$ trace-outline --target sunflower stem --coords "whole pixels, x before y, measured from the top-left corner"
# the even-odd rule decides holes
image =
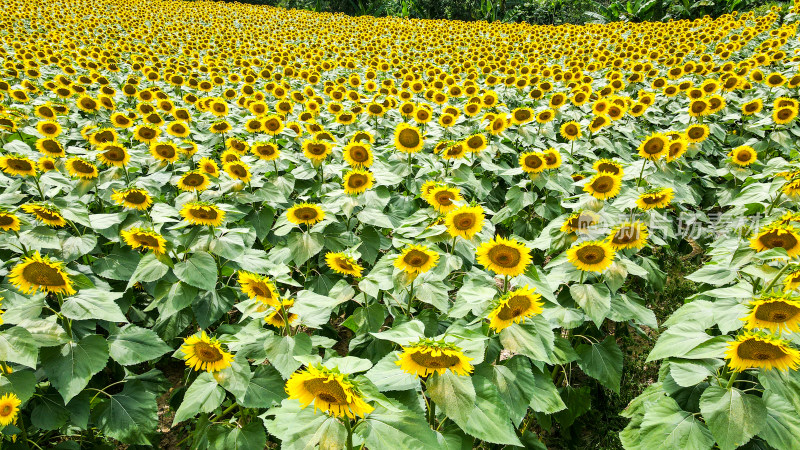
[[[731,375],[726,386],[726,390],[730,390],[731,389],[739,374],[739,372],[733,371]]]
[[[45,199],[45,198],[38,179],[38,176],[34,176],[33,178],[35,182],[37,190],[39,194],[42,201],[46,200]]]
[[[509,286],[509,276],[505,274],[503,288],[503,292],[504,294],[508,292]]]
[[[351,422],[349,418],[347,418],[343,421],[347,432],[346,443],[346,449],[349,450],[353,450],[352,437],[352,426]]]
[[[637,180],[637,188],[639,187],[643,176],[643,172],[644,172],[646,166],[647,160],[644,160],[642,166],[639,176]]]
[[[780,192],[779,190],[775,198],[770,205],[764,216],[769,217],[771,213],[774,208],[778,203],[778,201],[781,197],[783,192],[782,189]]]
[[[435,404],[432,399],[429,403],[429,410],[428,421],[431,427],[435,426],[436,414],[436,404]]]
[[[760,295],[764,295],[770,292],[779,279],[786,271],[789,267],[791,265],[787,263],[776,275],[770,282],[763,290]]]

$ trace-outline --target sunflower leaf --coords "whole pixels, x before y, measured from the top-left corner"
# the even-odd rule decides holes
[[[220,406],[225,397],[225,391],[219,385],[210,372],[202,372],[192,383],[185,392],[182,403],[176,412],[173,422],[173,426],[202,412],[209,413],[213,411]]]
[[[101,336],[92,334],[85,337],[79,341],[71,342],[59,347],[49,347],[41,350],[41,357],[42,367],[53,385],[59,392],[67,403],[84,389],[91,378],[105,367],[109,357],[107,340]]]
[[[217,264],[214,258],[208,252],[197,252],[185,261],[176,263],[173,270],[176,277],[187,284],[206,291],[214,291],[217,281]]]
[[[598,380],[605,386],[615,392],[619,394],[623,363],[623,355],[616,342],[612,336],[607,336],[602,342],[590,345],[584,344],[578,346],[576,350],[580,357],[578,364],[581,369],[588,375]]]
[[[747,394],[735,388],[729,390],[719,386],[712,385],[705,390],[700,399],[700,409],[706,422],[721,450],[731,450],[745,444],[763,429],[766,421],[767,409],[763,400],[755,395]]]

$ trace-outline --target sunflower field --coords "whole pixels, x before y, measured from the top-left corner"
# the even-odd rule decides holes
[[[655,374],[633,395],[614,440],[625,449],[796,449],[800,426],[800,161],[798,4],[789,15],[743,13],[694,20],[554,26],[358,17],[209,1],[121,0],[0,1],[0,447],[43,448],[350,449],[588,448],[581,430],[591,428],[598,400],[628,388],[631,359],[619,342],[638,342]],[[657,320],[655,301],[681,281],[697,287],[666,320]],[[694,270],[671,276],[666,251],[699,260]]]

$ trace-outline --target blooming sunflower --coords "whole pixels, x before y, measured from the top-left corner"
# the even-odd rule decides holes
[[[374,182],[374,176],[370,171],[362,169],[353,169],[346,173],[343,178],[343,185],[345,193],[351,195],[357,195],[362,193],[371,188]]]
[[[20,221],[18,217],[14,214],[6,211],[0,208],[0,230],[7,231],[20,231]]]
[[[341,252],[328,252],[325,257],[327,265],[336,273],[351,275],[355,277],[361,277],[363,267],[359,265],[355,258],[352,257]]]
[[[707,125],[699,124],[690,125],[685,131],[684,135],[690,143],[699,143],[704,141],[710,134],[710,130]]]
[[[595,225],[600,222],[600,216],[593,212],[588,210],[581,210],[570,215],[563,223],[560,229],[561,231],[566,233],[579,232],[586,232],[590,226]]]
[[[535,289],[525,285],[525,286],[504,294],[494,306],[486,318],[490,321],[490,328],[499,332],[515,323],[519,323],[534,315],[543,313],[541,295],[535,293]]]
[[[15,422],[17,418],[21,401],[15,393],[5,393],[0,399],[0,425],[4,427]]]
[[[518,125],[526,124],[534,120],[534,113],[532,109],[525,107],[515,108],[511,113],[511,119],[513,124]]]
[[[133,136],[137,141],[149,144],[155,141],[159,137],[160,133],[160,128],[147,125],[139,125],[134,129]]]
[[[481,244],[476,251],[478,263],[484,266],[484,268],[500,275],[514,277],[524,273],[531,262],[530,248],[519,242],[514,239],[507,239],[497,236],[489,241]]]
[[[315,413],[319,409],[333,416],[353,418],[357,416],[363,417],[375,409],[365,401],[357,385],[348,375],[339,373],[338,370],[325,368],[320,365],[311,365],[304,370],[300,370],[292,374],[286,383],[285,389],[290,399],[298,399],[303,409],[313,402]]]
[[[567,258],[578,270],[601,273],[612,264],[615,256],[615,252],[609,243],[602,241],[587,241],[572,247],[567,252]]]
[[[27,157],[17,154],[11,154],[0,157],[0,168],[7,174],[17,176],[35,176],[37,171],[35,163]]]
[[[466,148],[466,150],[472,153],[478,153],[486,149],[487,145],[487,140],[484,135],[479,133],[475,133],[465,139],[463,142]]]
[[[545,169],[555,169],[561,166],[562,160],[561,155],[559,151],[553,148],[550,148],[542,153],[542,157],[545,165]]]
[[[305,140],[303,143],[303,153],[316,167],[320,164],[331,154],[333,146],[332,143],[326,140],[319,140],[315,139],[313,140]]]
[[[780,224],[771,224],[764,227],[756,236],[751,239],[750,247],[759,252],[775,248],[781,248],[785,249],[789,257],[794,257],[800,254],[800,236],[795,231],[792,225]]]
[[[197,201],[193,201],[185,203],[180,211],[181,216],[188,222],[193,225],[206,225],[214,227],[221,225],[224,220],[226,213],[218,207],[212,203]]]
[[[63,263],[59,261],[53,260],[46,256],[42,257],[37,250],[31,257],[24,257],[11,271],[9,275],[9,281],[20,291],[25,294],[30,294],[40,291],[66,295],[71,295],[76,293],[68,276],[63,269]]]
[[[460,236],[468,240],[470,239],[482,229],[485,218],[483,208],[479,206],[474,206],[464,205],[448,212],[445,218],[445,223],[448,233],[453,237]]]
[[[145,189],[130,187],[131,188],[126,188],[120,191],[115,190],[111,197],[117,204],[125,207],[126,208],[138,210],[145,210],[153,203],[149,194]]]
[[[221,120],[213,123],[209,126],[209,131],[214,134],[221,134],[226,133],[232,130],[232,125],[226,120]]]
[[[793,197],[800,196],[800,178],[795,178],[795,179],[785,184],[783,188],[782,187],[782,192],[788,196]]]
[[[650,189],[640,195],[636,202],[638,207],[643,210],[657,209],[668,207],[674,197],[674,192],[671,188],[665,187],[657,188]]]
[[[199,171],[190,171],[181,176],[177,184],[178,188],[183,191],[195,191],[202,192],[209,188],[210,181],[207,175]]]
[[[303,224],[310,226],[315,224],[323,220],[325,216],[325,213],[318,205],[305,202],[296,204],[287,210],[287,219],[294,224]]]
[[[55,157],[62,157],[66,154],[63,147],[60,142],[54,139],[48,138],[43,138],[37,140],[35,144],[36,149],[40,152],[48,156]]]
[[[251,178],[251,173],[247,164],[241,161],[235,161],[231,162],[227,162],[223,164],[223,169],[231,178],[242,181],[246,183],[250,182]]]
[[[757,153],[751,146],[743,145],[731,150],[732,151],[727,155],[731,157],[731,162],[737,165],[742,166],[747,166],[753,163],[757,160]]]
[[[394,146],[400,151],[404,153],[415,153],[420,151],[424,145],[424,139],[422,133],[417,127],[404,123],[400,123],[395,130],[394,137]]]
[[[688,147],[688,142],[685,138],[681,137],[680,138],[671,140],[668,145],[668,148],[666,156],[666,161],[671,162],[681,157],[686,151]]]
[[[265,304],[278,307],[280,297],[274,284],[268,277],[263,276],[249,272],[240,270],[238,273],[238,281],[243,292],[251,299],[255,299]]]
[[[233,360],[233,354],[224,351],[220,342],[215,338],[211,338],[203,331],[200,336],[194,335],[185,338],[181,350],[184,354],[183,358],[186,362],[186,365],[196,371],[218,372],[230,366]]]
[[[415,275],[427,272],[433,268],[437,264],[439,257],[438,253],[423,245],[411,244],[404,248],[401,253],[394,262],[394,266],[402,270],[411,275]]]
[[[437,185],[431,189],[425,198],[434,209],[441,213],[446,213],[456,208],[455,202],[459,202],[463,201],[460,191],[457,187],[451,187],[444,185]]]
[[[604,172],[621,177],[624,175],[624,170],[622,164],[616,161],[609,159],[604,158],[598,160],[594,163],[592,167],[595,171],[600,172]]]
[[[473,368],[469,362],[473,359],[464,355],[460,348],[451,343],[422,338],[417,342],[403,348],[403,352],[398,356],[399,360],[395,362],[404,372],[420,377],[425,377],[433,373],[443,374],[448,370],[457,375],[466,376],[472,374]]]
[[[150,230],[135,227],[128,230],[121,231],[121,235],[127,245],[128,245],[135,249],[139,248],[152,250],[155,254],[159,255],[164,253],[166,249],[166,241],[160,233]]]
[[[218,177],[220,173],[217,163],[213,160],[209,158],[202,158],[198,163],[198,169],[200,172],[213,177]]]
[[[791,122],[796,118],[798,114],[798,110],[796,107],[788,106],[777,108],[773,111],[772,118],[774,123],[782,125],[787,124]]]
[[[561,136],[565,139],[570,141],[574,141],[580,138],[582,133],[580,125],[574,121],[570,121],[561,125],[559,131]]]
[[[752,300],[748,305],[750,312],[743,320],[747,329],[767,329],[773,332],[780,332],[784,331],[793,332],[800,332],[800,298],[796,297],[791,297],[785,294],[768,294]]]
[[[745,103],[741,106],[742,115],[749,116],[759,113],[763,107],[763,101],[760,99],[756,99]]]
[[[608,172],[600,172],[591,177],[589,182],[584,185],[584,191],[590,194],[597,199],[604,200],[614,198],[620,193],[621,185],[621,178]]]
[[[274,307],[272,312],[271,312],[264,317],[264,321],[269,324],[278,328],[285,328],[288,321],[289,326],[293,325],[300,317],[296,314],[290,312],[290,308],[294,305],[294,299],[286,299],[284,300],[280,300],[280,306]]]
[[[62,131],[60,124],[54,120],[45,120],[37,123],[36,130],[42,135],[48,138],[54,138],[60,135]]]
[[[519,158],[519,162],[520,166],[524,172],[534,174],[544,171],[547,167],[542,153],[534,151],[522,153]]]
[[[35,216],[39,220],[47,225],[54,227],[60,227],[66,225],[66,221],[60,213],[59,209],[54,206],[36,203],[32,203],[30,204],[26,204],[21,207],[24,211]]]
[[[615,227],[611,231],[607,239],[608,243],[614,251],[626,249],[641,248],[645,245],[649,234],[647,227],[643,222],[626,222]]]
[[[277,144],[268,142],[254,142],[250,148],[251,153],[261,160],[268,161],[277,159],[280,155],[280,151]]]
[[[81,157],[76,156],[68,159],[66,163],[67,170],[71,175],[84,180],[97,179],[98,173],[97,167],[92,163]]]
[[[96,157],[104,164],[108,166],[123,167],[128,164],[131,158],[130,154],[126,150],[122,145],[115,143],[108,143],[103,145],[99,148],[99,152]]]
[[[180,157],[178,146],[171,142],[155,142],[150,144],[150,154],[156,159],[160,161],[171,163],[175,162]]]
[[[668,150],[668,146],[669,138],[665,135],[661,133],[653,133],[638,146],[638,154],[643,158],[650,160],[659,160]]]
[[[274,136],[281,133],[284,128],[284,124],[280,117],[276,115],[270,115],[263,119],[264,132],[270,135]]]
[[[367,168],[371,166],[373,162],[373,156],[368,143],[357,141],[352,141],[343,148],[343,156],[346,162],[353,168]]]
[[[745,332],[737,337],[737,339],[729,343],[725,356],[729,361],[728,366],[731,370],[739,372],[752,368],[759,368],[769,370],[775,369],[784,370],[796,370],[800,364],[800,351],[791,347],[788,341],[763,333]]]

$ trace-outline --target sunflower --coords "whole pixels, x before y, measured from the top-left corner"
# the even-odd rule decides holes
[[[133,124],[133,120],[125,114],[120,112],[112,114],[110,118],[112,125],[116,127],[125,129],[131,127]]]
[[[420,151],[424,145],[424,139],[422,133],[418,128],[405,123],[400,123],[395,130],[394,137],[394,146],[400,151],[404,153],[415,153]]]
[[[669,142],[668,146],[668,150],[666,156],[666,161],[671,162],[681,157],[686,151],[688,147],[688,141],[682,137],[677,138],[679,139],[674,139]]]
[[[73,176],[86,180],[97,178],[98,174],[98,169],[94,164],[81,157],[77,157],[68,158],[66,165],[68,172]]]
[[[614,198],[616,196],[620,193],[621,185],[621,178],[608,172],[599,172],[592,177],[589,182],[584,185],[584,191],[591,194],[595,198],[603,200]]]
[[[800,267],[787,274],[783,282],[784,284],[784,291],[789,291],[796,290],[800,285]]]
[[[669,140],[667,136],[661,133],[653,133],[638,146],[638,154],[643,158],[650,160],[659,160],[668,150],[668,144]]]
[[[531,262],[530,248],[521,243],[513,239],[507,239],[497,236],[490,241],[482,243],[477,249],[477,262],[482,265],[486,269],[501,275],[513,277],[523,274]]]
[[[50,226],[55,227],[60,227],[66,225],[66,221],[57,208],[53,206],[35,203],[22,205],[23,211],[34,215],[37,219]]]
[[[460,348],[451,343],[422,338],[417,342],[404,347],[395,364],[399,366],[405,372],[420,377],[425,377],[433,373],[443,374],[448,370],[457,375],[468,376],[473,372],[473,366],[468,362],[473,359],[464,355]]]
[[[226,213],[218,207],[212,203],[197,201],[193,201],[185,203],[180,211],[181,216],[188,222],[193,225],[206,225],[214,227],[221,225],[224,220]]]
[[[339,373],[338,371],[325,368],[320,365],[309,365],[307,369],[298,371],[292,374],[286,383],[285,390],[290,399],[296,399],[300,402],[302,409],[314,402],[314,411],[321,410],[335,417],[347,417],[353,419],[358,416],[364,417],[375,409],[367,403],[355,382],[351,380],[349,375]]]
[[[314,165],[318,166],[331,154],[333,146],[332,143],[326,140],[319,140],[315,139],[313,140],[305,140],[303,143],[303,152],[304,156],[311,160]]]
[[[699,143],[704,141],[709,136],[710,132],[708,125],[698,124],[688,126],[684,134],[689,143]]]
[[[788,196],[793,197],[800,196],[800,178],[795,178],[795,179],[785,184],[783,188],[782,187],[782,192]]]
[[[202,158],[198,163],[198,171],[207,175],[215,177],[218,177],[220,173],[217,163],[213,160],[209,158]]]
[[[363,269],[354,258],[341,252],[328,252],[325,257],[327,265],[336,273],[351,275],[355,277],[361,277]]]
[[[519,164],[523,171],[527,173],[536,174],[544,171],[547,167],[542,153],[534,151],[522,153],[519,158]]]
[[[77,99],[76,105],[81,111],[88,112],[94,112],[99,110],[100,106],[99,102],[91,97],[87,95],[82,95]]]
[[[249,183],[251,179],[251,173],[247,164],[243,162],[239,161],[234,161],[232,162],[227,162],[223,164],[223,169],[231,178],[242,181],[246,183]]]
[[[589,124],[589,129],[591,133],[596,133],[601,129],[609,124],[610,122],[607,116],[603,115],[598,115],[593,118]]]
[[[351,195],[357,195],[362,193],[371,188],[374,182],[374,176],[370,171],[362,169],[353,169],[346,173],[343,178],[343,185],[345,193]]]
[[[467,148],[463,142],[441,141],[434,150],[435,152],[440,146],[444,147],[442,151],[442,158],[446,160],[451,160],[464,158],[467,152]]]
[[[133,137],[138,141],[144,143],[149,144],[155,141],[159,137],[161,132],[159,128],[146,125],[140,125],[135,128],[133,133]]]
[[[740,372],[752,368],[759,368],[769,370],[775,369],[784,370],[796,370],[800,364],[800,351],[791,347],[788,341],[763,333],[745,332],[737,337],[737,339],[729,343],[725,356],[729,361],[728,366],[732,371]]]
[[[616,161],[609,159],[604,158],[598,160],[594,163],[592,167],[595,171],[600,172],[604,172],[621,177],[624,175],[624,170],[622,164]]]
[[[18,217],[14,214],[10,212],[5,211],[0,207],[0,230],[7,231],[11,230],[17,232],[20,230],[20,221]]]
[[[99,146],[109,143],[117,143],[118,137],[116,131],[110,128],[102,128],[90,134],[89,135],[89,140],[92,145]]]
[[[566,233],[579,232],[583,232],[587,231],[589,227],[598,224],[600,220],[600,216],[593,212],[587,210],[583,210],[571,214],[563,223],[560,229],[561,231]]]
[[[276,143],[264,142],[254,142],[250,148],[251,153],[261,160],[267,161],[276,160],[280,155],[280,151]]]
[[[663,188],[656,188],[650,189],[640,195],[636,202],[638,207],[643,210],[648,210],[658,208],[658,209],[667,207],[671,202],[674,197],[674,191],[670,188],[661,187]]]
[[[36,128],[39,133],[48,138],[54,138],[60,135],[62,131],[62,129],[59,123],[53,120],[47,120],[38,122]]]
[[[555,169],[561,166],[562,160],[561,155],[559,151],[553,148],[549,148],[549,149],[542,152],[542,157],[544,161],[545,169]]]
[[[772,118],[774,123],[783,125],[791,122],[797,117],[798,113],[798,108],[790,106],[786,106],[784,107],[777,108],[773,111]]]
[[[448,212],[445,218],[445,223],[448,233],[453,237],[460,236],[468,240],[470,239],[482,229],[485,218],[483,208],[479,206],[474,206],[464,205]]]
[[[173,136],[182,138],[189,136],[191,131],[188,125],[181,121],[177,121],[169,124],[166,129],[168,134]]]
[[[364,143],[357,141],[352,141],[343,148],[343,156],[346,162],[353,168],[367,168],[371,166],[373,162],[373,156],[368,143]]]
[[[394,266],[402,270],[411,275],[416,275],[427,272],[433,268],[437,264],[439,257],[438,253],[423,245],[411,244],[404,248],[400,255],[395,259]]]
[[[560,130],[560,135],[564,138],[570,141],[574,141],[580,138],[582,133],[580,125],[574,121],[570,121],[561,125]]]
[[[53,260],[46,256],[42,257],[37,250],[31,257],[24,257],[11,271],[9,275],[9,281],[20,291],[25,294],[32,294],[38,291],[48,292],[58,294],[71,295],[76,293],[68,276],[63,269],[63,263],[59,261]]]
[[[184,354],[183,358],[186,362],[186,365],[196,371],[218,372],[231,366],[234,355],[223,350],[220,342],[215,338],[210,338],[203,330],[200,336],[194,335],[185,338],[181,350]]]
[[[119,191],[114,190],[114,193],[110,196],[117,204],[125,207],[126,208],[138,210],[146,210],[153,202],[147,190],[133,187],[129,187]]]
[[[166,249],[166,241],[160,233],[150,230],[135,227],[128,230],[121,231],[121,235],[127,245],[128,245],[135,249],[139,248],[152,250],[157,255],[163,254]]]
[[[730,151],[728,155],[731,159],[731,162],[739,166],[747,166],[753,163],[757,160],[757,154],[755,150],[751,147],[746,145],[742,145]]]
[[[478,153],[484,150],[487,146],[487,140],[484,134],[476,133],[464,139],[463,143],[468,151],[472,153]]]
[[[157,160],[170,163],[177,161],[180,155],[177,145],[171,142],[154,142],[150,144],[150,154]]]
[[[232,125],[226,120],[221,120],[212,123],[209,128],[209,131],[214,134],[221,134],[226,133],[232,130]]]
[[[499,332],[515,323],[519,323],[534,315],[543,313],[541,295],[535,293],[535,289],[525,285],[525,286],[504,294],[494,306],[486,318],[490,321],[489,328]]]
[[[52,157],[62,157],[66,155],[63,146],[57,140],[49,138],[43,138],[37,140],[35,144],[36,149],[40,152]]]
[[[6,174],[18,176],[35,176],[37,171],[35,163],[27,157],[17,154],[11,154],[0,157],[0,167]]]
[[[263,119],[264,132],[270,135],[274,136],[281,133],[284,128],[284,124],[278,115],[270,115]]]
[[[789,257],[794,257],[800,254],[800,237],[791,225],[779,224],[772,224],[763,228],[756,236],[751,239],[750,247],[759,252],[775,248],[783,248],[787,253]]]
[[[13,423],[15,423],[19,412],[19,405],[22,403],[15,393],[5,393],[0,399],[0,426],[4,427]]]
[[[273,307],[273,311],[268,314],[263,318],[265,322],[277,328],[284,328],[288,325],[291,326],[299,320],[299,316],[289,311],[294,304],[294,299],[286,299],[284,300],[280,300],[280,306]]]
[[[643,222],[626,222],[616,226],[611,231],[607,239],[608,243],[613,250],[617,251],[625,249],[642,248],[646,243],[649,234],[647,227]]]
[[[238,281],[241,287],[242,292],[246,294],[251,299],[255,299],[270,306],[279,307],[279,301],[280,297],[274,283],[267,277],[241,270],[238,273]]]
[[[526,124],[534,120],[534,113],[532,109],[525,107],[515,108],[511,113],[511,119],[513,124],[518,125]]]
[[[181,176],[177,184],[178,188],[183,191],[193,191],[202,192],[209,188],[210,182],[208,176],[201,172],[197,171],[190,171]]]
[[[589,271],[601,273],[612,264],[615,256],[615,252],[609,243],[602,241],[587,241],[572,247],[567,252],[567,259],[578,269],[584,271]]]
[[[710,106],[706,99],[702,98],[698,98],[691,101],[689,107],[688,112],[691,117],[700,117],[708,115],[711,113]]]
[[[758,113],[762,110],[763,106],[763,101],[760,99],[755,99],[743,104],[741,107],[742,115],[749,116],[754,115]]]
[[[297,225],[302,224],[309,226],[313,225],[323,220],[325,216],[325,213],[318,205],[305,202],[296,204],[287,210],[287,219],[292,223]]]
[[[777,294],[768,294],[752,300],[749,304],[750,313],[743,320],[747,329],[767,329],[773,332],[780,332],[784,331],[793,332],[800,332],[800,298]]]
[[[130,154],[126,150],[122,145],[114,143],[109,143],[101,145],[97,157],[103,164],[116,167],[123,167],[128,164],[131,158]]]

